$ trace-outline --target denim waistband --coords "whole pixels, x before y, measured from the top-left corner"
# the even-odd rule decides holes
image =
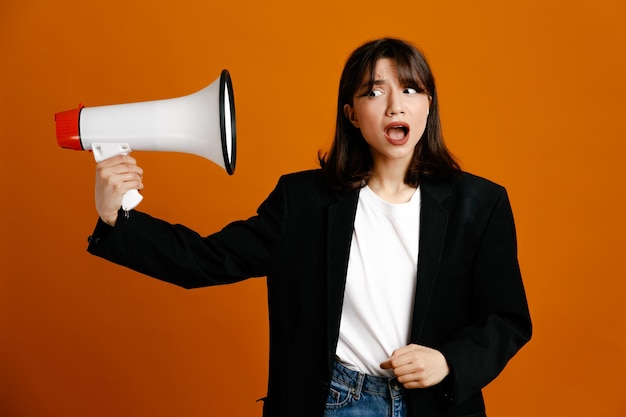
[[[336,361],[335,360],[332,377],[338,381],[354,390],[357,396],[363,391],[373,395],[396,397],[400,396],[404,394],[404,387],[398,382],[396,378],[389,378],[365,374],[348,368]]]

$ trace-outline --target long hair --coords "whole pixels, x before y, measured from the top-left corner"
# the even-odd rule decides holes
[[[398,39],[384,38],[366,43],[354,51],[347,60],[340,79],[337,108],[335,136],[329,152],[323,155],[318,153],[320,165],[326,179],[333,188],[341,190],[350,190],[360,187],[369,180],[373,163],[369,147],[360,130],[353,125],[344,113],[344,105],[353,105],[353,97],[365,79],[369,81],[368,89],[374,86],[376,63],[383,58],[389,58],[396,64],[400,82],[404,85],[416,85],[431,97],[430,109],[424,133],[415,147],[412,160],[405,175],[405,183],[417,187],[421,178],[445,178],[460,172],[460,167],[444,143],[439,113],[437,92],[434,77],[424,55],[412,44]]]

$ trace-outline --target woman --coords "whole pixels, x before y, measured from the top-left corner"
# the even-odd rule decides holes
[[[361,45],[348,59],[340,81],[335,140],[328,155],[321,157],[321,169],[285,175],[252,219],[231,223],[222,230],[205,238],[181,225],[173,225],[133,210],[128,217],[120,215],[121,196],[129,189],[142,189],[142,171],[131,156],[119,156],[97,164],[96,205],[100,217],[88,248],[91,253],[165,281],[187,288],[231,283],[251,277],[267,276],[270,331],[270,356],[268,389],[263,416],[483,416],[485,412],[481,389],[500,373],[510,358],[531,338],[531,323],[517,259],[514,221],[505,189],[496,184],[461,171],[442,141],[435,81],[423,55],[413,46],[397,39],[381,39]]]

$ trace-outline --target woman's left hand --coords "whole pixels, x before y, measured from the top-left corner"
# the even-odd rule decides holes
[[[382,362],[379,366],[383,369],[392,369],[394,374],[399,382],[407,389],[421,388],[425,388],[436,385],[444,379],[450,372],[449,367],[445,358],[442,353],[434,349],[419,345],[412,344],[396,350],[387,361]]]

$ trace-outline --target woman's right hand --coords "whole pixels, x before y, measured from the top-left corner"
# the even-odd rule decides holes
[[[102,221],[114,227],[117,220],[118,212],[121,206],[123,197],[126,192],[133,189],[142,190],[143,186],[142,180],[143,176],[143,171],[137,164],[136,160],[132,157],[128,155],[118,155],[99,162],[96,167],[95,196],[96,209]]]

